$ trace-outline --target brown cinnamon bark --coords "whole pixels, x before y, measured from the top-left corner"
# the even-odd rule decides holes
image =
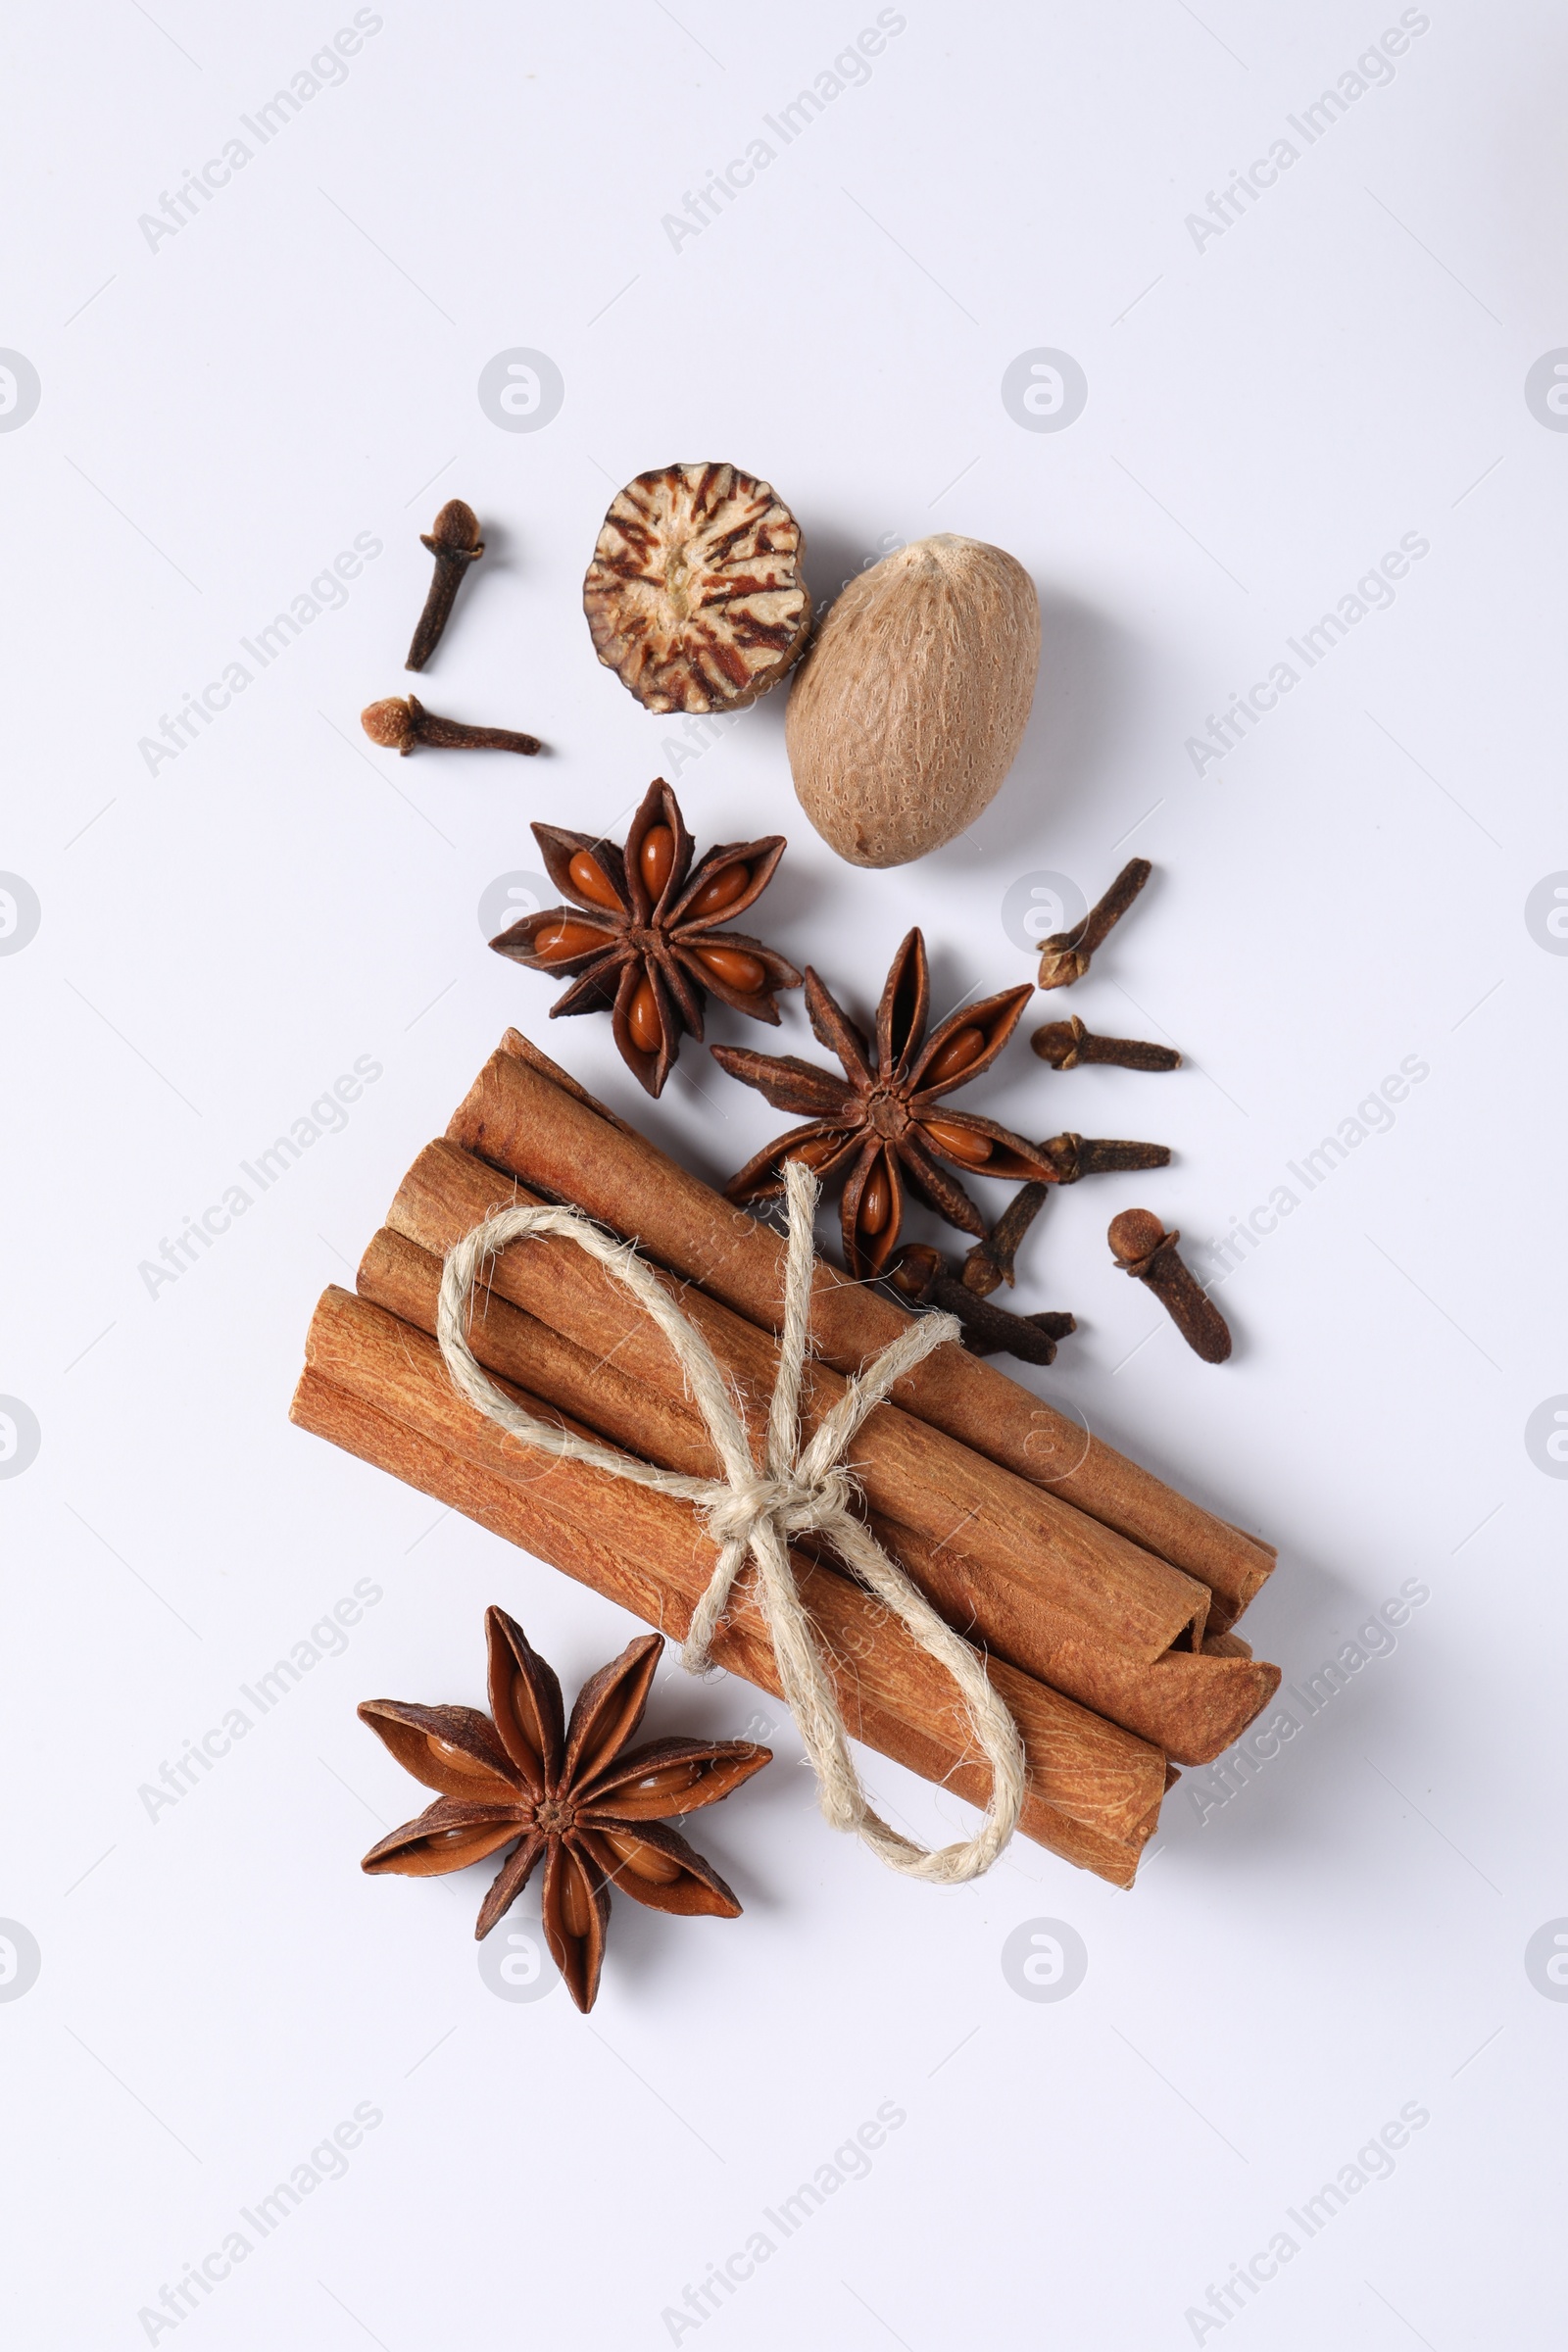
[[[698,1410],[625,1373],[616,1362],[582,1347],[492,1290],[476,1293],[466,1332],[471,1349],[484,1367],[535,1396],[611,1444],[660,1467],[708,1478],[722,1475]],[[374,1235],[361,1261],[356,1282],[357,1294],[428,1335],[434,1335],[442,1260],[390,1226]]]
[[[612,1588],[618,1561],[603,1544],[532,1499],[502,1485],[307,1368],[297,1388],[291,1415],[297,1425],[461,1513],[608,1597],[635,1607]],[[927,1780],[951,1788],[980,1807],[987,1797],[987,1775],[972,1762],[952,1763],[958,1730],[951,1740],[928,1726],[906,1721],[865,1697],[849,1675],[839,1690],[846,1720],[857,1740]],[[1143,1846],[1158,1821],[1155,1813],[1126,1841],[1102,1837],[1054,1808],[1030,1789],[1020,1820],[1020,1832],[1057,1855],[1124,1888],[1131,1886]],[[722,1626],[713,1645],[714,1656],[742,1678],[778,1696],[767,1661],[749,1625]],[[1012,1704],[1005,1669],[997,1668],[992,1679]]]
[[[1241,1735],[1279,1686],[1279,1669],[1250,1663],[1244,1643],[1222,1635],[1223,1652],[1172,1651],[1148,1664],[1085,1639],[1077,1621],[1045,1605],[1031,1609],[1020,1637],[999,1622],[995,1577],[970,1553],[961,1531],[942,1544],[875,1515],[872,1529],[951,1625],[1007,1661],[1163,1749],[1179,1763],[1206,1764]],[[719,1474],[711,1444],[696,1410],[564,1338],[547,1324],[491,1292],[477,1295],[468,1330],[469,1344],[484,1366],[592,1429],[600,1437],[664,1468],[707,1477]],[[434,1330],[442,1261],[399,1233],[385,1228],[373,1238],[359,1268],[358,1294],[428,1334]],[[445,1147],[421,1156],[421,1166],[460,1156]]]
[[[294,1420],[455,1506],[678,1638],[710,1572],[716,1554],[689,1506],[575,1464],[538,1461],[466,1402],[454,1389],[433,1340],[372,1304],[333,1287],[320,1299],[307,1343],[307,1368],[291,1409]],[[1024,1737],[1030,1784],[1022,1826],[1028,1836],[1122,1886],[1131,1884],[1139,1852],[1155,1825],[1168,1768],[1157,1750],[999,1662],[987,1666]],[[822,1639],[851,1733],[975,1802],[985,1802],[989,1781],[950,1680],[875,1603],[848,1581],[799,1556],[795,1566],[805,1600]],[[715,1659],[778,1695],[771,1649],[747,1575],[740,1583],[714,1646]],[[522,1403],[546,1414],[549,1408],[519,1390]]]
[[[1085,1636],[1152,1660],[1179,1642],[1200,1643],[1210,1599],[1208,1589],[1064,1503],[889,1403],[870,1414],[855,1439],[855,1465],[868,1501],[940,1545],[961,1527],[966,1554],[985,1573],[977,1638],[1031,1671],[1041,1613],[1051,1613]],[[491,1291],[547,1324],[627,1379],[685,1403],[684,1376],[665,1339],[623,1288],[569,1241],[541,1239],[508,1250],[491,1270]],[[536,1197],[448,1142],[422,1152],[388,1211],[388,1224],[438,1259],[496,1206]],[[705,1293],[670,1279],[667,1286],[730,1377],[758,1445],[762,1439],[779,1361],[775,1340]],[[802,1388],[802,1427],[811,1432],[844,1393],[843,1376],[809,1362]]]
[[[612,1229],[636,1239],[648,1254],[757,1324],[775,1329],[782,1296],[784,1244],[778,1232],[738,1210],[600,1105],[514,1029],[488,1062],[448,1128],[448,1138],[554,1198],[569,1200]],[[956,1346],[939,1348],[901,1383],[895,1397],[904,1410],[1044,1489],[1205,1584],[1214,1596],[1207,1623],[1216,1632],[1232,1624],[1273,1569],[1273,1549],[1199,1507],[984,1361]],[[910,1319],[892,1300],[819,1263],[813,1283],[812,1340],[821,1362],[852,1374]]]
[[[1280,1686],[1281,1669],[1225,1646],[1170,1651],[1152,1662],[1131,1660],[1125,1652],[1085,1639],[1079,1629],[1043,1616],[1036,1625],[1027,1670],[1039,1680],[1162,1748],[1180,1765],[1200,1765],[1213,1761],[1250,1726]],[[961,1535],[944,1546],[878,1515],[871,1516],[872,1531],[955,1628],[982,1642],[986,1573],[963,1554]],[[1234,1638],[1221,1634],[1215,1644],[1228,1645]]]

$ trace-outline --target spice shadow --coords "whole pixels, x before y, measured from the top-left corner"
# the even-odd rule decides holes
[[[995,866],[1016,871],[1039,859],[1049,863],[1057,829],[1074,797],[1088,798],[1111,766],[1125,721],[1121,714],[1131,708],[1138,646],[1131,634],[1076,597],[1037,583],[1041,604],[1042,651],[1034,702],[1019,753],[999,794],[969,830],[969,837]]]

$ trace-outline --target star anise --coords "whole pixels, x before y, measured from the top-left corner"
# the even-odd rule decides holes
[[[373,1846],[361,1865],[369,1874],[442,1875],[513,1846],[479,1912],[475,1936],[486,1936],[520,1893],[542,1856],[545,1866],[541,1915],[548,1945],[578,2008],[592,2008],[601,1974],[612,1884],[650,1908],[685,1915],[737,1916],[742,1908],[725,1882],[665,1821],[720,1800],[770,1760],[771,1750],[751,1742],[662,1739],[627,1748],[642,1718],[664,1640],[655,1633],[639,1639],[584,1685],[565,1727],[560,1682],[510,1615],[493,1606],[486,1613],[490,1716],[463,1705],[422,1706],[383,1700],[364,1702],[357,1711],[410,1774],[440,1792],[437,1802]]]
[[[946,1109],[940,1098],[992,1067],[1034,992],[1026,983],[955,1011],[925,1040],[929,987],[924,938],[917,927],[905,938],[890,970],[876,1016],[875,1049],[808,968],[804,999],[813,1032],[844,1065],[844,1080],[804,1060],[716,1046],[710,1050],[727,1071],[758,1089],[776,1108],[810,1114],[808,1122],[773,1141],[728,1183],[726,1198],[745,1204],[782,1193],[786,1161],[801,1158],[822,1175],[847,1170],[841,1212],[846,1264],[859,1280],[877,1276],[898,1245],[906,1187],[951,1224],[981,1237],[987,1221],[942,1162],[1004,1179],[1055,1182],[1058,1173],[1041,1148],[983,1116]]]
[[[775,990],[801,986],[801,974],[782,957],[750,936],[717,927],[749,910],[770,880],[787,843],[777,836],[710,849],[693,869],[694,847],[671,787],[656,778],[635,813],[623,849],[581,833],[536,823],[531,827],[553,883],[573,903],[524,917],[489,944],[495,951],[535,969],[572,975],[572,984],[551,1008],[551,1017],[612,1008],[615,1045],[648,1092],[661,1094],[686,1032],[702,1042],[704,992],[753,1018],[778,1025]]]

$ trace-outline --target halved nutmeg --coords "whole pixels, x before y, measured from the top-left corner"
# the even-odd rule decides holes
[[[744,708],[783,676],[805,647],[812,604],[801,570],[804,549],[801,528],[768,484],[725,463],[670,466],[641,474],[618,493],[606,515],[584,582],[584,607],[598,657],[649,710],[706,712]]]

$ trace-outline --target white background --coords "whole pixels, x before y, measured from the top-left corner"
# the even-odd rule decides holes
[[[38,412],[0,442],[7,728],[0,865],[37,893],[37,935],[0,962],[6,1234],[0,1389],[37,1416],[38,1457],[1,1485],[6,1807],[0,1911],[37,1940],[37,1984],[0,2005],[8,2341],[42,2347],[541,2344],[792,2346],[1459,2347],[1554,2341],[1566,2009],[1526,1975],[1526,1941],[1568,1909],[1561,1849],[1561,1523],[1568,1493],[1525,1448],[1526,1420],[1568,1385],[1561,1335],[1561,956],[1524,902],[1568,860],[1560,766],[1562,439],[1526,405],[1526,371],[1567,340],[1561,16],[1433,0],[1428,30],[1310,147],[1286,125],[1399,18],[1392,5],[923,6],[788,148],[762,126],[876,19],[870,6],[402,7],[265,148],[239,128],[353,13],[162,1],[33,13],[9,28],[3,341],[39,371]],[[1178,1786],[1136,1891],[1120,1895],[1022,1841],[983,1883],[947,1895],[899,1883],[819,1822],[791,1726],[765,1701],[777,1764],[695,1829],[747,1906],[728,1926],[616,1909],[598,2009],[497,1998],[470,1940],[484,1880],[368,1881],[359,1853],[418,1800],[353,1711],[362,1696],[477,1700],[484,1604],[509,1605],[571,1689],[636,1630],[622,1613],[287,1424],[307,1321],[512,1019],[689,1162],[721,1181],[783,1122],[691,1047],[657,1107],[630,1083],[602,1020],[546,1026],[549,985],[486,953],[477,906],[498,875],[538,869],[530,818],[613,830],[656,771],[674,776],[699,844],[780,828],[792,846],[756,927],[867,1011],[905,928],[925,926],[939,1006],[1031,972],[1000,910],[1020,875],[1065,873],[1091,899],[1139,851],[1157,878],[1064,1012],[1184,1048],[1182,1074],[1049,1073],[1019,1040],[976,1104],[1025,1129],[1157,1137],[1174,1166],[1063,1194],[1029,1239],[1017,1302],[1080,1314],[1044,1390],[1282,1553],[1244,1630],[1294,1678],[1313,1673],[1407,1579],[1431,1597],[1297,1740],[1223,1805]],[[1036,713],[1010,782],[968,838],[902,872],[839,864],[793,801],[776,694],[676,775],[678,728],[643,712],[592,657],[578,584],[612,489],[651,465],[727,457],[768,477],[802,519],[822,598],[881,545],[952,528],[1013,550],[1039,583],[1047,631]],[[537,730],[549,758],[384,758],[359,735],[359,707],[393,692],[430,566],[416,538],[451,494],[475,505],[491,544],[421,690],[435,709]],[[1236,1356],[1202,1366],[1105,1255],[1108,1215],[1144,1200],[1202,1251],[1284,1185],[1299,1200],[1223,1285]],[[383,1071],[331,1134],[155,1297],[138,1270],[361,1055]],[[1187,744],[1407,533],[1430,551],[1230,755],[1197,772]],[[363,1578],[381,1592],[349,1640],[156,1819],[139,1793]],[[363,532],[383,552],[177,759],[137,748]],[[350,2159],[176,2324],[158,2300],[362,2102],[382,2116]],[[718,2310],[681,2301],[886,2101],[906,2122]],[[1090,400],[1065,431],[1022,430],[999,390],[1009,362],[1042,346],[1078,359]],[[500,430],[475,394],[486,362],[520,345],[557,362],[565,402],[538,432]],[[1064,2001],[1022,1999],[1001,1965],[1008,1934],[1036,1919],[1076,1929],[1089,1973]],[[1429,1074],[1312,1194],[1286,1173],[1408,1058]],[[1430,2119],[1312,2239],[1287,2219],[1406,2105]],[[694,1686],[667,1660],[651,1725],[741,1735],[760,1703],[741,1683]],[[729,210],[675,246],[662,218],[760,135],[778,153]],[[1226,232],[1198,241],[1186,219],[1283,135],[1299,158]],[[238,132],[252,160],[175,235],[137,223]],[[874,1788],[922,1836],[974,1817],[880,1763]],[[1250,2300],[1206,2297],[1284,2230],[1299,2249]],[[810,1051],[797,998],[774,1040],[720,1011],[713,1036]]]

